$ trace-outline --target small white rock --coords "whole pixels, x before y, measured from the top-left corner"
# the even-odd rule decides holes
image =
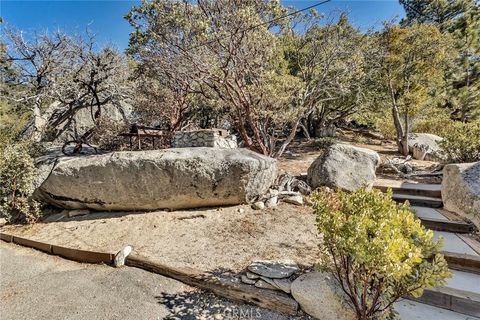
[[[277,206],[278,202],[278,196],[274,196],[270,198],[265,202],[265,206],[268,208],[269,208]]]
[[[279,191],[275,189],[269,189],[268,193],[266,194],[269,196],[277,196],[279,193]]]
[[[265,208],[265,206],[264,202],[260,201],[258,201],[252,204],[252,208],[255,210],[261,210]]]
[[[133,251],[133,247],[129,245],[127,245],[118,252],[116,254],[114,258],[114,266],[116,267],[120,267],[124,265],[125,264],[125,260],[129,254]]]
[[[239,208],[238,211],[238,213],[242,214],[246,211],[242,208]]]
[[[303,196],[299,195],[295,196],[292,196],[288,197],[283,200],[284,202],[292,204],[302,206],[304,202],[303,200]]]

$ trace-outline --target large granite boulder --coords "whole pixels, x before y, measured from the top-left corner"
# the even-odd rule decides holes
[[[43,181],[39,181],[35,194],[43,200],[53,205],[68,209],[121,210],[145,210],[190,208],[225,205],[232,205],[251,202],[267,191],[276,179],[277,171],[276,160],[245,149],[221,149],[200,147],[143,151],[129,151],[71,157],[50,158],[46,157],[37,162]]]
[[[313,188],[324,186],[334,188],[338,188],[349,191],[354,191],[362,187],[371,188],[376,178],[375,172],[380,162],[380,157],[376,152],[368,149],[342,144],[333,144],[323,150],[321,155],[312,163],[308,170],[308,184]]]
[[[443,170],[442,191],[442,198],[445,209],[452,211],[464,216],[470,220],[480,229],[480,162],[476,162],[474,163],[450,164],[445,166]]]
[[[303,275],[294,280],[291,286],[291,294],[305,312],[316,319],[327,320],[352,320],[356,319],[353,309],[347,305],[344,294],[339,286],[335,282],[332,276],[326,273],[316,272],[311,272]]]
[[[441,137],[433,134],[423,133],[411,133],[408,137],[408,143],[409,151],[412,155],[414,159],[432,161],[441,161],[445,159],[445,155],[443,153],[439,143],[442,139]]]

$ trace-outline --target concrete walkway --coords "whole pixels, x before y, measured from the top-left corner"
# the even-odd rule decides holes
[[[291,319],[276,313],[248,305],[236,304],[208,293],[198,291],[175,280],[134,268],[126,267],[117,269],[108,266],[81,264],[45,254],[40,252],[0,241],[0,320],[36,319],[55,320],[76,319],[80,320],[95,319],[107,320],[112,319],[134,320],[144,319],[241,319],[240,315],[250,319]],[[297,319],[307,319],[301,314]]]

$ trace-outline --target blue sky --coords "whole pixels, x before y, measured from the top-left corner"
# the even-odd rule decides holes
[[[135,0],[54,0],[47,1],[37,0],[0,0],[0,14],[9,25],[27,32],[61,29],[74,33],[82,33],[87,26],[97,35],[97,39],[101,45],[112,44],[122,51],[128,44],[128,37],[131,30],[130,25],[122,18],[132,6],[141,1]],[[380,27],[382,21],[404,16],[404,12],[397,0],[378,0],[374,1],[354,0],[334,0],[317,8],[318,11],[323,13],[347,11],[352,23],[364,30],[370,27]],[[320,1],[316,0],[281,0],[284,5],[301,8],[309,6]]]

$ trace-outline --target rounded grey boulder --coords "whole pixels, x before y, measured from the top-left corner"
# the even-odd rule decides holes
[[[345,297],[340,288],[332,278],[332,276],[326,273],[316,272],[309,272],[298,277],[291,285],[291,294],[305,312],[316,319],[327,320],[352,320],[356,319],[355,314],[346,302]]]
[[[57,163],[36,190],[36,194],[45,201],[56,206],[69,209],[118,210],[126,211],[133,210],[176,209],[239,204],[251,202],[266,192],[275,181],[277,173],[276,160],[245,149],[180,148],[148,151],[126,151],[95,155],[58,158]]]
[[[354,191],[362,187],[370,189],[372,187],[376,177],[375,171],[380,163],[380,157],[375,151],[344,144],[333,144],[323,150],[321,155],[312,163],[308,170],[307,182],[313,188],[324,186],[334,188],[338,188],[349,191]]]
[[[414,159],[430,161],[442,161],[445,157],[441,148],[439,144],[442,139],[441,137],[433,134],[425,133],[410,133],[408,136],[408,143],[409,151],[413,156]]]

